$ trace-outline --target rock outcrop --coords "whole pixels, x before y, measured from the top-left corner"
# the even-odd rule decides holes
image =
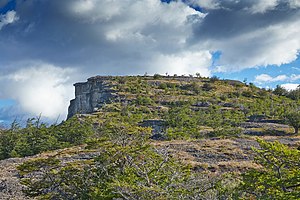
[[[1,160],[0,163],[0,200],[25,200],[34,199],[32,198],[26,197],[24,193],[22,191],[24,187],[20,183],[19,175],[17,169],[15,168],[27,159],[23,158],[9,158],[11,159]]]
[[[67,118],[69,118],[76,114],[85,114],[92,113],[96,111],[104,105],[104,104],[113,102],[117,97],[117,95],[113,89],[111,83],[108,81],[112,78],[111,77],[105,76],[98,76],[90,78],[89,78],[87,82],[80,83],[76,83],[74,84],[75,88],[75,99],[74,99],[70,101],[70,105],[68,109],[68,114]]]

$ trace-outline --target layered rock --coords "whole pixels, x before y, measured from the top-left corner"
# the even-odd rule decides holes
[[[104,104],[113,102],[117,97],[117,96],[116,92],[112,89],[112,85],[110,81],[111,77],[103,76],[97,76],[95,77],[89,78],[87,82],[80,83],[76,83],[74,84],[75,88],[75,99],[74,99],[70,101],[70,105],[68,109],[68,117],[66,118],[69,118],[76,114],[85,114],[92,113],[96,111],[100,108],[103,107]]]

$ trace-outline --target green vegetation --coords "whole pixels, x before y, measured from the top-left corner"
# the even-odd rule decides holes
[[[26,161],[18,167],[25,193],[30,197],[38,197],[42,199],[296,199],[300,198],[299,150],[276,142],[267,142],[258,138],[259,147],[250,153],[256,157],[252,164],[244,168],[229,172],[225,170],[220,173],[210,173],[209,168],[213,171],[216,164],[209,159],[215,159],[214,155],[199,156],[204,150],[196,147],[187,147],[179,141],[199,143],[205,139],[212,141],[247,138],[254,137],[244,134],[245,129],[242,125],[248,120],[260,118],[271,121],[285,122],[294,128],[297,135],[300,124],[299,104],[297,92],[289,92],[278,86],[274,91],[258,88],[251,83],[226,80],[221,80],[217,77],[203,78],[197,73],[197,77],[163,76],[157,74],[153,77],[112,77],[110,83],[119,96],[119,100],[106,104],[99,110],[91,115],[76,116],[60,124],[46,125],[38,119],[29,119],[23,128],[14,122],[9,129],[0,131],[0,160],[13,157],[23,157],[51,151],[54,155],[40,154],[43,156]],[[236,140],[229,149],[220,145],[216,151],[223,151],[228,157],[220,157],[223,166],[230,165],[231,158],[243,159],[249,155],[233,154],[239,140]],[[162,141],[151,140],[154,127],[142,125],[149,120],[158,120],[164,125]],[[200,162],[196,163],[188,157],[168,149],[177,142],[180,148],[186,148]],[[250,130],[258,130],[265,134],[276,133],[277,129],[266,130],[260,127],[255,127]],[[282,128],[280,134],[291,136],[292,130]],[[208,159],[209,165],[199,158]],[[214,148],[208,144],[202,148]],[[250,145],[245,145],[245,149],[250,149]],[[79,145],[81,150],[74,150]],[[65,149],[58,153],[58,149]]]
[[[95,144],[99,146],[98,152],[101,154],[88,162],[88,168],[86,162],[76,163],[71,163],[66,166],[61,166],[59,162],[54,161],[51,158],[42,160],[45,164],[41,165],[41,160],[37,160],[26,162],[18,168],[24,176],[22,180],[24,184],[28,186],[26,192],[30,197],[38,196],[44,199],[112,199],[116,198],[129,199],[173,199],[180,195],[184,195],[188,192],[187,189],[182,187],[191,172],[188,166],[184,166],[170,156],[167,152],[163,152],[155,149],[145,142],[145,138],[141,138],[140,135],[129,135],[125,138],[120,139],[90,141],[89,144],[95,148]],[[27,179],[26,175],[40,170],[42,168],[47,171],[39,180]],[[50,163],[55,163],[55,165],[49,164]]]
[[[259,164],[262,168],[250,170],[242,175],[242,181],[239,188],[237,190],[244,198],[242,199],[272,199],[277,200],[300,199],[300,171],[299,167],[300,159],[300,150],[290,148],[278,142],[266,142],[262,140],[258,140],[261,149],[253,149],[256,154],[255,162]]]
[[[195,173],[190,166],[177,159],[166,149],[161,149],[157,148],[151,144],[149,138],[150,134],[150,129],[146,128],[134,129],[124,124],[109,123],[109,124],[104,123],[98,131],[98,137],[88,140],[85,150],[87,155],[84,160],[75,160],[64,164],[60,159],[62,155],[57,158],[52,157],[32,159],[17,167],[20,172],[22,185],[26,186],[24,191],[30,197],[38,197],[42,199],[147,199],[206,199],[212,196],[217,198],[221,198],[232,195],[229,191],[239,183],[232,179],[225,188],[223,185],[227,180],[222,177],[212,177],[205,173]],[[42,171],[43,175],[32,179],[33,175]],[[98,152],[96,156],[92,156],[94,152]]]
[[[298,112],[293,111],[295,112],[290,112],[285,115],[287,123],[292,126],[294,127],[295,133],[296,134],[298,134],[298,132],[300,125],[300,114],[299,110]]]
[[[58,125],[54,125],[48,126],[44,123],[40,122],[39,118],[35,119],[28,119],[25,128],[21,128],[16,122],[13,122],[10,129],[4,130],[0,133],[0,160],[12,157],[21,157],[34,155],[45,151],[68,147],[76,145],[81,144],[90,136],[94,133],[91,125],[89,125],[88,121],[80,121],[76,118],[73,118]]]
[[[299,86],[294,90],[289,91],[278,85],[277,86],[273,92],[274,94],[282,96],[285,96],[291,99],[296,100],[300,100],[300,88]]]

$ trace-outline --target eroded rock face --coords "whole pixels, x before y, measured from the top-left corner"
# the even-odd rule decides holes
[[[87,82],[79,83],[74,84],[75,88],[75,99],[74,99],[70,101],[70,105],[68,109],[68,117],[66,118],[69,118],[76,114],[86,114],[91,113],[96,111],[104,105],[104,104],[113,102],[117,97],[116,93],[112,88],[110,81],[109,82],[110,77],[96,76],[98,77],[95,77],[89,78]]]

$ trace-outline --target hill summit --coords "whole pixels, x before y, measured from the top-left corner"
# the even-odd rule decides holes
[[[75,99],[71,100],[69,108],[68,119],[60,124],[47,125],[36,119],[29,119],[25,128],[13,124],[8,130],[0,130],[0,198],[11,199],[31,199],[35,197],[42,199],[237,199],[294,199],[299,198],[299,154],[300,136],[296,134],[300,126],[299,101],[280,87],[273,91],[259,88],[254,85],[232,80],[221,80],[215,77],[162,76],[157,74],[153,76],[98,76],[90,78],[85,82],[75,84]]]

